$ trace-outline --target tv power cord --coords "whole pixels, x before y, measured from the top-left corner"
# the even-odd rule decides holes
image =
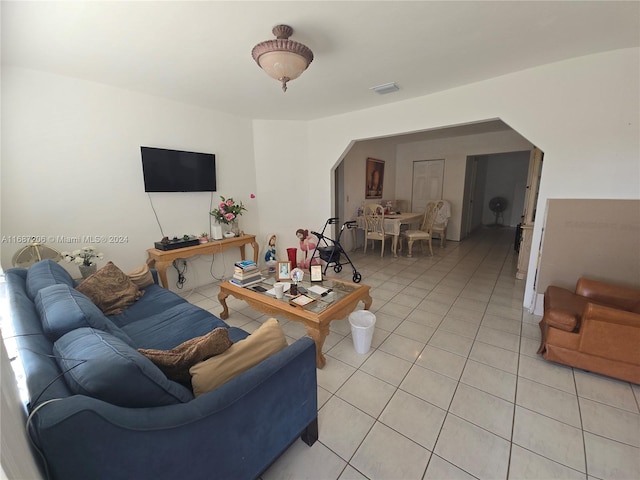
[[[179,289],[182,289],[186,280],[185,273],[187,269],[187,262],[184,260],[174,260],[172,263],[174,268],[176,269],[178,275],[178,279],[175,286]]]

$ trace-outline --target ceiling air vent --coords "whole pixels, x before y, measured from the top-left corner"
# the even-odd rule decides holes
[[[393,82],[389,83],[388,83],[372,87],[370,89],[379,94],[382,95],[395,92],[399,90],[399,87]]]

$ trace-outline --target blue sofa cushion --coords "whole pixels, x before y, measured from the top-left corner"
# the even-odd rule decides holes
[[[61,266],[53,260],[43,260],[31,266],[27,272],[27,277],[26,284],[27,292],[32,301],[34,301],[39,290],[50,285],[65,284],[71,287],[75,287],[75,282],[69,273]]]
[[[58,363],[71,390],[77,394],[93,397],[115,405],[135,408],[160,406],[188,402],[193,399],[192,393],[185,387],[168,379],[152,362],[120,339],[108,333],[84,327],[68,332],[54,343],[54,350]]]
[[[99,308],[84,295],[75,289],[65,284],[59,284],[46,287],[40,290],[36,296],[35,302],[42,324],[44,332],[51,341],[55,341],[69,331],[82,327],[90,327],[110,333],[133,346],[131,339],[118,327],[105,316]]]
[[[175,293],[156,284],[140,289],[145,291],[144,296],[120,314],[116,315],[110,315],[109,318],[117,325],[121,327],[130,323],[161,313],[166,311],[175,305],[188,303],[187,301]]]
[[[195,337],[204,335],[219,327],[228,327],[224,322],[207,311],[187,302],[183,302],[162,312],[156,314],[122,326],[122,330],[132,339],[137,348],[165,350],[171,350],[182,343]]]

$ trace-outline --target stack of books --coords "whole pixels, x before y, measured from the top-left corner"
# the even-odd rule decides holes
[[[240,286],[247,286],[261,281],[262,277],[257,265],[254,261],[248,260],[235,262],[234,274],[230,281],[230,282]]]

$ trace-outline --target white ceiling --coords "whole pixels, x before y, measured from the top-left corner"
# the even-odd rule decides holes
[[[466,1],[250,1],[21,2],[2,1],[2,63],[87,79],[251,118],[304,120],[319,118],[412,98],[568,58],[640,45],[640,2],[586,1]],[[254,63],[249,52],[256,43],[273,38],[271,28],[282,22],[295,28],[292,39],[304,43],[314,52],[315,60],[299,79],[290,82],[286,93]],[[381,96],[370,91],[372,86],[396,81],[401,91]]]

